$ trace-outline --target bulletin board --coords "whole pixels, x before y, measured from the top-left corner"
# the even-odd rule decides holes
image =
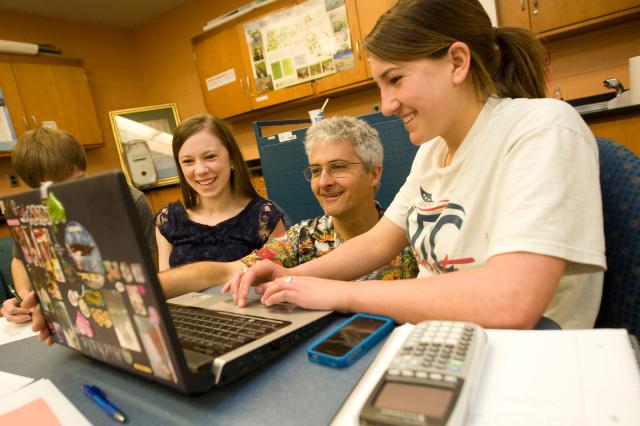
[[[245,37],[258,94],[264,93],[312,80],[353,67],[354,60],[344,0],[308,0],[291,8],[284,9],[244,25]]]

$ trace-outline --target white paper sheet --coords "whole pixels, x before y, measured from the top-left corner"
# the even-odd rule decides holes
[[[58,424],[65,425],[90,426],[89,422],[77,409],[57,388],[53,383],[46,379],[41,379],[14,392],[0,399],[0,424]]]
[[[489,350],[475,401],[471,405],[468,421],[469,426],[530,426],[548,425],[577,426],[638,426],[640,422],[640,370],[634,356],[626,330],[599,329],[595,330],[537,331],[487,330]],[[368,396],[413,326],[405,325],[395,330],[334,419],[333,425],[358,425],[358,415]]]
[[[0,398],[1,398],[32,382],[33,378],[13,374],[5,372],[0,371],[0,383],[2,384],[0,387]]]
[[[18,323],[8,322],[5,317],[0,317],[0,345],[1,345],[25,338],[31,337],[37,335],[31,329],[31,322],[23,323]]]
[[[640,373],[632,351],[626,330],[599,329],[595,330],[533,331],[489,330],[489,351],[477,398],[470,411],[469,426],[533,425],[620,426],[636,426],[640,424]]]

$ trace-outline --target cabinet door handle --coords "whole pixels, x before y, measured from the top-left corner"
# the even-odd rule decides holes
[[[520,7],[521,11],[525,12],[525,0],[520,0]]]
[[[250,96],[253,97],[255,96],[251,89],[250,81],[249,80],[249,76],[245,77],[247,89]]]
[[[357,41],[356,40],[355,45],[356,54],[359,60],[362,60],[361,52],[360,50],[359,41]]]
[[[535,16],[539,15],[540,11],[539,10],[539,1],[537,0],[533,0],[533,8],[532,14]]]
[[[26,117],[27,116],[22,116],[22,118],[25,128],[25,130],[29,130],[30,128],[28,121]]]
[[[38,123],[36,118],[33,114],[31,117],[35,127],[36,128],[38,127]]]
[[[244,79],[240,79],[239,82],[240,80],[241,91],[242,89],[242,94],[244,95],[248,94],[246,92],[245,84],[244,83]]]

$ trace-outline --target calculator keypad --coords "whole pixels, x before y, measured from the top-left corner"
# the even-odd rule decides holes
[[[417,324],[392,362],[386,373],[391,376],[414,377],[421,379],[427,379],[455,384],[462,375],[466,356],[473,342],[475,329],[473,325],[462,322],[438,321],[428,321],[428,322]]]

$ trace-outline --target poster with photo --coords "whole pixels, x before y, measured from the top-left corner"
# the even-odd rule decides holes
[[[317,79],[352,67],[354,62],[346,11],[344,0],[309,0],[294,7],[280,11],[244,25],[245,36],[253,71],[257,94],[262,94],[278,89]]]

